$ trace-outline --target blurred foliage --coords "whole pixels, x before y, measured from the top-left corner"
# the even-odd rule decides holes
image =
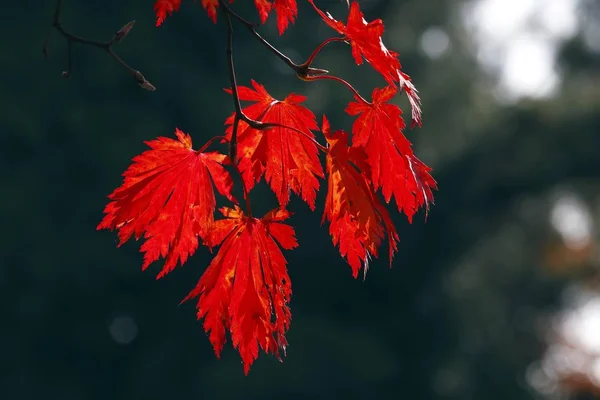
[[[203,248],[184,266],[158,282],[153,279],[156,268],[142,274],[137,242],[116,249],[116,234],[95,231],[108,195],[121,181],[120,175],[149,138],[171,135],[176,126],[191,134],[197,146],[223,131],[223,121],[232,111],[227,83],[223,25],[212,25],[199,5],[188,2],[159,29],[155,29],[151,2],[65,2],[63,25],[78,34],[104,40],[127,21],[137,19],[136,27],[115,51],[157,86],[157,92],[145,92],[101,51],[76,45],[71,79],[59,77],[66,64],[65,40],[53,33],[47,62],[42,59],[41,46],[50,23],[55,2],[12,2],[0,27],[3,77],[0,81],[2,195],[0,201],[1,246],[0,285],[2,304],[0,399],[93,399],[286,398],[529,399],[540,395],[526,381],[528,367],[542,356],[547,342],[539,333],[541,321],[560,307],[562,290],[572,281],[592,279],[597,262],[592,253],[569,255],[547,221],[558,189],[580,193],[598,222],[600,191],[600,68],[600,54],[591,52],[578,36],[563,45],[559,56],[564,85],[553,99],[500,105],[490,88],[494,80],[480,68],[472,55],[468,33],[460,24],[460,2],[452,0],[362,1],[368,19],[384,16],[387,46],[399,51],[403,66],[418,86],[424,105],[424,128],[407,132],[421,158],[433,167],[440,189],[426,224],[420,217],[411,225],[397,217],[401,243],[392,271],[384,259],[373,261],[366,282],[354,279],[320,223],[320,211],[312,213],[299,201],[292,202],[300,248],[286,253],[294,289],[288,354],[282,365],[263,353],[245,378],[238,354],[227,344],[220,360],[216,360],[191,304],[177,306],[211,260],[211,254]],[[350,129],[351,119],[342,112],[350,97],[348,91],[332,82],[310,84],[298,80],[238,26],[234,35],[239,84],[247,85],[252,77],[279,98],[292,91],[308,96],[308,105],[319,115],[326,112],[334,128]],[[298,62],[331,33],[302,0],[296,26],[280,39],[272,23],[260,29],[274,43]],[[383,82],[368,66],[354,66],[348,47],[335,43],[320,55],[316,65],[344,77],[365,93]],[[419,36],[431,26],[443,29],[450,38],[451,50],[432,60],[420,48]],[[260,213],[272,207],[276,199],[264,189],[252,197]],[[335,16],[345,16],[345,1],[322,1]],[[592,22],[597,3],[587,1],[585,14]],[[239,11],[254,17],[250,6]]]

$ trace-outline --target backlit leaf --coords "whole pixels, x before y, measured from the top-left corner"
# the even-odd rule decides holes
[[[275,123],[304,132],[303,134],[291,129],[280,127],[274,127],[262,130],[253,129],[244,122],[240,122],[238,130],[238,143],[239,167],[249,191],[263,175],[276,195],[281,207],[286,207],[290,198],[290,191],[300,195],[305,202],[314,210],[316,195],[319,185],[318,177],[324,177],[317,148],[310,138],[315,138],[311,130],[318,130],[314,114],[309,110],[301,105],[305,97],[291,93],[282,102],[271,97],[262,85],[252,81],[253,88],[238,86],[239,100],[255,102],[242,110],[248,117],[263,122]],[[233,115],[226,120],[226,124],[233,124]],[[227,136],[231,136],[232,128],[228,127]]]
[[[174,12],[178,11],[181,4],[181,0],[156,0],[154,6],[154,10],[156,14],[156,27],[160,26],[164,21],[168,15],[170,15]]]
[[[158,276],[160,278],[175,268],[178,260],[182,266],[198,247],[198,235],[205,237],[209,234],[213,224],[216,202],[213,186],[223,195],[233,201],[231,177],[223,166],[228,160],[227,156],[214,152],[201,152],[193,150],[190,136],[177,129],[175,133],[178,140],[162,137],[146,143],[151,149],[135,157],[129,168],[125,171],[123,184],[109,195],[110,202],[104,210],[105,216],[96,229],[118,229],[119,247],[133,236],[138,240],[143,234],[145,242],[141,247],[144,257],[142,269],[146,268],[160,257],[166,258],[164,265]]]
[[[226,340],[226,332],[230,333],[234,347],[238,349],[244,364],[244,371],[247,375],[251,365],[257,357],[259,348],[280,358],[280,349],[285,353],[287,342],[285,335],[290,326],[291,316],[288,304],[291,294],[291,285],[286,266],[287,264],[279,247],[289,250],[297,246],[294,230],[291,226],[281,223],[290,216],[288,211],[279,209],[273,210],[260,219],[245,216],[238,206],[234,208],[222,208],[221,211],[226,218],[216,221],[207,243],[212,247],[221,244],[219,251],[195,287],[183,301],[198,297],[197,308],[198,319],[204,318],[204,328],[218,358]]]
[[[370,186],[368,178],[369,167],[365,161],[366,157],[362,148],[348,147],[348,134],[342,131],[331,133],[328,121],[324,115],[322,131],[329,144],[326,170],[328,178],[328,188],[323,217],[323,221],[327,219],[330,223],[329,229],[334,245],[338,245],[340,253],[347,261],[352,269],[353,276],[356,278],[361,267],[364,266],[364,273],[366,277],[370,256],[377,257],[380,244],[387,233],[388,238],[390,267],[393,255],[397,248],[398,237],[388,212]]]
[[[388,204],[393,195],[399,211],[404,211],[410,222],[419,207],[424,206],[428,209],[433,200],[432,189],[436,189],[437,185],[429,173],[431,169],[418,160],[414,154],[411,145],[402,132],[405,127],[401,114],[401,110],[398,106],[387,102],[396,94],[397,90],[393,85],[382,89],[375,88],[372,94],[372,103],[366,103],[357,97],[346,109],[347,113],[358,116],[353,125],[353,146],[364,148],[370,168],[370,179],[376,191],[381,188],[385,200]]]

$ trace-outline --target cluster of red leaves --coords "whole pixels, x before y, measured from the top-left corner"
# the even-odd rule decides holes
[[[420,99],[408,76],[401,71],[397,53],[387,50],[381,39],[384,29],[382,20],[366,22],[357,2],[351,3],[347,24],[340,22],[308,0],[325,22],[350,43],[356,64],[361,64],[364,57],[383,77],[389,86],[374,89],[370,103],[356,94],[344,111],[355,119],[350,134],[340,130],[333,132],[325,115],[320,130],[313,112],[302,105],[306,97],[291,93],[283,100],[274,99],[262,85],[252,80],[252,87],[237,86],[238,100],[250,103],[241,110],[246,117],[269,126],[263,130],[236,119],[235,113],[227,119],[224,141],[232,145],[233,127],[237,121],[236,162],[234,166],[226,154],[205,151],[212,140],[199,150],[193,150],[190,136],[176,129],[177,140],[162,137],[146,143],[151,149],[134,158],[124,175],[124,183],[112,193],[99,229],[118,229],[119,246],[134,236],[145,240],[140,250],[144,253],[143,270],[161,257],[165,260],[158,279],[185,262],[198,248],[198,240],[211,249],[220,245],[219,251],[185,301],[197,297],[198,319],[204,319],[204,327],[218,357],[229,333],[243,360],[246,374],[257,356],[259,348],[278,356],[287,346],[285,334],[289,328],[291,316],[288,304],[291,294],[291,285],[281,248],[288,250],[298,246],[293,228],[283,223],[291,214],[286,209],[292,193],[298,194],[314,212],[321,178],[327,179],[327,193],[323,210],[323,222],[328,221],[331,238],[357,278],[361,267],[366,275],[370,258],[378,256],[380,246],[387,236],[390,266],[399,238],[384,202],[389,203],[393,197],[399,212],[403,212],[410,222],[420,207],[428,209],[433,200],[432,190],[437,188],[429,168],[416,157],[408,140],[403,133],[405,126],[400,108],[390,102],[400,89],[406,91],[412,107],[412,125],[421,125]],[[279,206],[260,219],[242,211],[232,193],[231,167],[239,172],[247,194],[263,177],[276,196]],[[254,0],[262,23],[275,9],[279,31],[283,33],[297,15],[296,0]],[[181,0],[156,0],[157,26],[171,13],[178,10]],[[215,190],[234,204],[232,208],[220,208],[224,218],[215,220],[216,203]],[[219,0],[200,0],[214,22]],[[328,145],[320,145],[314,132],[320,131]],[[319,151],[325,152],[326,169],[322,167]]]
[[[268,18],[271,11],[274,9],[277,17],[277,27],[281,36],[288,27],[290,22],[294,22],[298,12],[296,0],[253,0],[259,15],[260,20],[264,24]],[[154,10],[156,14],[156,26],[160,26],[163,23],[167,16],[178,10],[181,4],[181,0],[156,0],[154,6]],[[201,0],[201,5],[206,11],[211,20],[216,24],[217,18],[217,9],[219,6],[219,0]],[[229,0],[229,3],[233,3],[233,0]]]

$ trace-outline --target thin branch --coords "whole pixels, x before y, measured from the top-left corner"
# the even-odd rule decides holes
[[[222,8],[227,22],[227,43],[226,52],[228,60],[229,79],[231,87],[235,111],[234,127],[229,147],[231,162],[236,165],[237,135],[237,130],[240,118],[249,123],[250,119],[244,115],[239,98],[237,80],[235,70],[233,52],[233,28],[230,15],[231,10],[228,8]],[[226,4],[222,0],[220,4]],[[239,121],[235,121],[236,118]]]
[[[311,66],[319,52],[328,44],[334,42],[343,42],[348,39],[344,37],[335,37],[327,39],[317,47],[303,64],[296,64],[291,59],[276,48],[260,35],[255,28],[259,25],[250,22],[235,12],[224,0],[219,0],[220,5],[228,16],[235,18],[245,26],[258,41],[293,70],[298,78],[305,81],[310,82],[320,79],[326,79],[338,81],[348,87],[354,94],[358,98],[366,104],[370,104],[370,102],[366,101],[353,86],[346,81],[335,76],[329,75],[329,71]],[[247,118],[243,113],[240,113],[240,119],[246,122],[255,129],[264,129],[269,126]],[[318,148],[324,147],[318,144]]]
[[[245,26],[255,38],[277,57],[282,60],[285,64],[293,70],[298,77],[302,79],[307,76],[311,76],[327,74],[327,70],[311,67],[310,63],[297,64],[261,36],[256,29],[257,24],[252,23],[247,20],[238,14],[224,1],[220,0],[221,7],[231,16],[235,18]]]
[[[235,71],[233,53],[233,29],[230,14],[228,9],[222,7],[227,23],[227,43],[226,52],[228,60],[229,78],[232,90],[235,112],[232,128],[232,134],[229,143],[229,155],[232,166],[237,171],[241,181],[244,196],[246,203],[246,209],[248,217],[252,217],[251,205],[248,192],[244,178],[237,162],[237,133],[240,120],[242,119],[252,126],[251,122],[257,123],[244,115],[241,106],[238,93],[238,88]],[[220,4],[225,4],[222,0]]]
[[[140,86],[147,90],[154,91],[155,87],[147,80],[141,72],[132,68],[117,55],[113,50],[113,46],[119,44],[124,39],[134,26],[135,21],[131,21],[118,30],[110,40],[103,42],[83,38],[66,31],[61,23],[60,18],[62,7],[62,0],[57,0],[51,28],[53,28],[57,31],[67,40],[68,48],[67,70],[62,72],[62,76],[66,78],[70,77],[72,69],[72,50],[73,44],[77,43],[99,48],[103,50],[129,73]],[[45,57],[47,57],[51,29],[45,39],[42,51]]]

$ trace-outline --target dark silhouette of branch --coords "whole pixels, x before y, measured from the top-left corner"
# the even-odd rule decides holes
[[[135,21],[131,21],[118,30],[110,40],[104,42],[96,41],[80,37],[70,33],[65,30],[60,20],[60,16],[62,7],[62,0],[57,0],[51,28],[56,30],[67,40],[68,50],[67,69],[61,73],[64,78],[69,78],[72,70],[72,45],[77,43],[102,49],[113,59],[127,71],[141,87],[147,90],[154,91],[155,87],[147,80],[141,72],[132,68],[117,55],[113,50],[113,46],[119,44],[127,35],[134,26]],[[47,34],[42,51],[46,59],[48,52],[49,39],[51,31]]]

